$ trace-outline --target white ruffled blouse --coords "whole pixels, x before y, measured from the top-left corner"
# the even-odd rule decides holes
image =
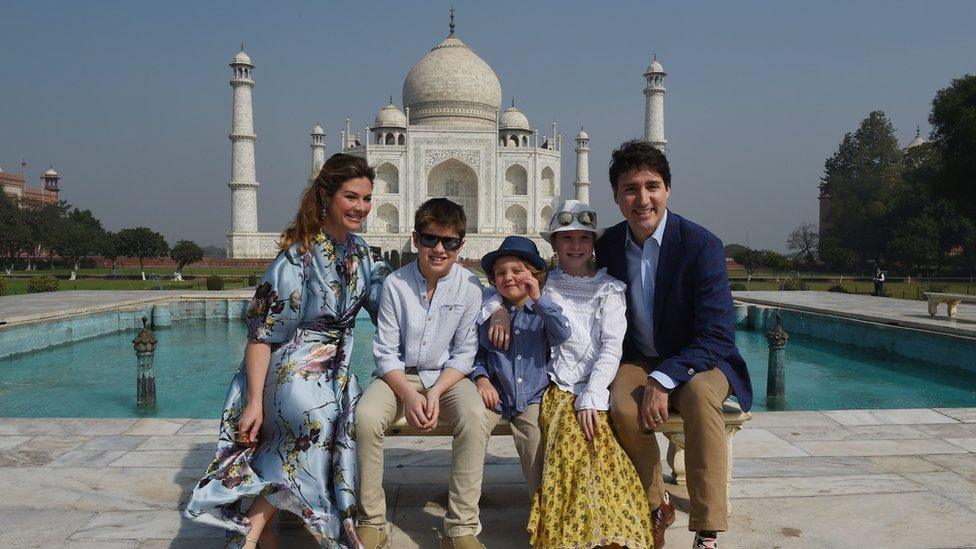
[[[594,276],[584,277],[570,276],[558,268],[550,272],[544,291],[556,304],[560,305],[572,328],[572,336],[560,345],[552,347],[551,358],[547,367],[551,380],[561,389],[573,392],[577,397],[575,403],[575,410],[587,409],[609,410],[609,387],[617,372],[622,355],[623,341],[627,326],[626,315],[626,284],[607,274],[606,269],[600,269]]]

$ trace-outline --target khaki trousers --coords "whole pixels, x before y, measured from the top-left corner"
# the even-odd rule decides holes
[[[691,506],[688,530],[727,530],[727,451],[722,406],[730,391],[728,380],[720,370],[714,368],[696,374],[686,383],[675,389],[669,396],[669,406],[681,413],[684,423],[687,484]],[[652,368],[651,363],[643,360],[631,361],[625,360],[621,365],[611,386],[610,416],[615,433],[634,464],[646,492],[650,508],[656,510],[665,494],[660,450],[654,433],[640,430],[638,415],[648,374]]]
[[[515,447],[520,459],[522,469],[525,477],[530,498],[534,495],[541,483],[543,466],[542,438],[539,423],[540,404],[529,404],[523,412],[509,420]]]
[[[457,383],[440,398],[440,417],[453,425],[452,470],[449,487],[447,512],[443,523],[444,532],[451,537],[480,533],[479,506],[483,477],[483,469],[488,439],[498,419],[498,415],[486,409],[474,383],[465,378]],[[403,403],[384,380],[376,379],[367,387],[356,408],[355,432],[359,465],[360,490],[358,504],[359,524],[382,528],[386,526],[386,501],[382,483],[384,466],[383,445],[386,428],[404,415]],[[407,378],[416,389],[427,394],[417,374],[407,374]]]

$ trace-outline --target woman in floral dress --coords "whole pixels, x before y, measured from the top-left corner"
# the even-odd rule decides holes
[[[354,409],[361,391],[349,368],[355,318],[360,308],[365,306],[374,320],[382,283],[390,268],[371,254],[364,240],[355,234],[370,211],[374,170],[361,158],[337,153],[326,162],[315,181],[304,191],[295,222],[281,235],[281,250],[260,282],[247,313],[248,342],[242,364],[231,384],[223,410],[216,458],[193,492],[185,510],[186,517],[228,529],[228,546],[253,549],[259,540],[264,548],[276,546],[271,529],[264,530],[279,508],[299,515],[327,548],[356,546],[352,529],[356,489],[355,441],[351,437]],[[245,500],[253,500],[246,514],[240,509]]]

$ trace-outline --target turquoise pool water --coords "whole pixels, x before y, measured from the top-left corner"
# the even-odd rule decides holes
[[[875,408],[976,407],[976,374],[959,369],[900,359],[808,337],[793,336],[787,348],[787,410],[809,410]],[[96,338],[0,360],[0,417],[130,417],[138,414],[135,405],[135,357],[130,343],[135,334],[130,332]],[[172,328],[156,330],[159,341],[155,362],[158,404],[155,417],[218,418],[228,383],[240,363],[245,342],[244,323],[199,320],[176,323]],[[738,331],[737,342],[750,367],[756,398],[755,410],[765,410],[767,343],[762,333]],[[363,385],[368,382],[372,364],[370,349],[373,326],[361,317],[355,332],[354,369]]]

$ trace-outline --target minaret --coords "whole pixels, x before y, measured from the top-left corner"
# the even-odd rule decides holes
[[[309,179],[311,182],[317,177],[319,172],[325,161],[325,134],[324,130],[319,123],[316,123],[311,133],[312,142],[310,146],[312,150],[312,156],[311,171]]]
[[[351,119],[347,118],[345,121],[345,131],[343,135],[343,149],[353,148],[355,141],[355,137],[351,130]]]
[[[589,136],[582,127],[575,140],[576,144],[575,150],[577,155],[576,170],[576,179],[574,184],[576,190],[575,199],[583,203],[589,204],[589,191],[590,183],[588,173]]]
[[[236,54],[231,64],[232,76],[230,83],[234,90],[232,130],[229,136],[232,143],[231,179],[228,185],[232,192],[232,233],[258,232],[257,211],[257,184],[255,171],[254,144],[256,137],[253,130],[252,91],[254,84],[252,77],[253,64],[241,45],[241,51]]]
[[[645,127],[643,140],[648,141],[663,152],[667,144],[664,131],[664,97],[665,93],[664,80],[666,75],[661,64],[657,59],[655,54],[654,58],[644,74],[647,84],[644,90],[646,101]]]

